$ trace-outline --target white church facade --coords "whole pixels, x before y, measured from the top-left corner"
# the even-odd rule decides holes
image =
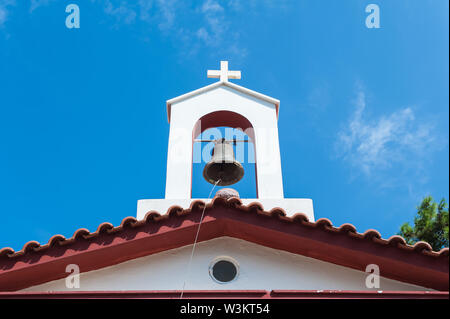
[[[231,83],[228,79],[240,79],[240,71],[228,71],[228,62],[221,60],[221,70],[208,71],[208,77],[219,78],[215,83],[167,101],[167,110],[170,126],[168,150],[165,199],[143,199],[138,201],[136,217],[127,217],[117,226],[107,223],[102,223],[94,233],[80,228],[70,239],[55,234],[46,245],[29,241],[20,252],[7,247],[0,250],[0,297],[38,297],[70,296],[76,298],[93,297],[144,298],[354,298],[448,298],[448,248],[435,253],[427,243],[420,242],[411,247],[398,235],[384,240],[375,229],[359,234],[353,225],[346,224],[336,227],[326,218],[315,220],[312,200],[305,198],[284,198],[278,128],[279,100]],[[230,127],[244,131],[254,146],[256,198],[242,198],[232,190],[222,190],[210,198],[192,198],[194,144],[201,133],[213,127]]]

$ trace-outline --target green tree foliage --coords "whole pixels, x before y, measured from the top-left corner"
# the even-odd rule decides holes
[[[421,204],[417,208],[417,214],[414,220],[414,228],[408,223],[404,223],[401,227],[398,235],[403,236],[408,244],[413,244],[419,241],[423,241],[428,242],[432,247],[436,251],[449,246],[449,215],[447,203],[443,197],[439,204],[433,201],[432,195],[424,198]]]

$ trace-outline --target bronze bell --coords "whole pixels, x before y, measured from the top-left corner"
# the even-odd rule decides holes
[[[212,154],[212,159],[204,166],[203,175],[205,180],[212,184],[216,184],[217,181],[221,181],[216,185],[223,186],[231,185],[241,180],[244,174],[243,165],[234,159],[233,142],[231,141],[225,141],[225,138],[220,140],[214,141],[215,145]]]

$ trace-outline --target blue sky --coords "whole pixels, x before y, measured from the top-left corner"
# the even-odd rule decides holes
[[[220,60],[228,60],[230,69],[242,71],[243,78],[233,82],[281,100],[279,130],[285,197],[313,198],[316,218],[327,217],[336,225],[351,223],[361,232],[371,228],[378,229],[384,238],[395,234],[403,222],[412,220],[416,206],[426,194],[438,199],[449,196],[449,121],[449,82],[448,1],[360,1],[210,0],[188,1],[156,0],[124,1],[102,0],[0,0],[0,247],[19,249],[30,239],[45,243],[54,233],[70,237],[76,229],[84,227],[94,231],[99,223],[107,221],[117,225],[125,216],[135,216],[137,199],[164,198],[168,131],[165,101],[216,81],[206,78],[206,69],[218,69]],[[380,6],[381,29],[367,29],[365,6],[374,2]],[[80,6],[80,29],[67,29],[65,8],[70,2]],[[202,186],[201,167],[195,167],[194,189],[200,198],[208,195],[210,187]],[[250,178],[238,187],[242,195],[253,194]]]

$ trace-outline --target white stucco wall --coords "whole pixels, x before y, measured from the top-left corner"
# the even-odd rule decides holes
[[[325,290],[329,289],[352,290],[431,290],[420,287],[388,279],[381,278],[381,285],[379,289],[368,289],[365,285],[366,273],[310,258],[269,248],[237,239],[226,237],[223,237],[197,244],[188,277],[188,265],[192,249],[192,245],[140,258],[102,269],[81,274],[80,288],[75,290],[92,291],[123,290],[180,290],[186,280],[185,289],[226,290],[262,289],[267,290],[279,289],[304,290]],[[229,256],[239,263],[239,273],[237,279],[227,284],[221,284],[214,281],[209,274],[209,263],[219,256]],[[65,279],[62,279],[25,289],[24,291],[61,291],[74,290],[65,288]]]
[[[245,206],[253,202],[257,202],[263,205],[264,210],[269,211],[276,207],[282,208],[286,213],[287,216],[292,216],[298,213],[303,213],[308,217],[309,221],[314,222],[313,200],[309,199],[290,198],[272,199],[252,198],[254,199],[246,198],[240,199]],[[196,200],[198,199],[145,199],[143,200],[139,200],[137,206],[137,219],[140,220],[144,218],[146,213],[150,211],[155,211],[164,215],[171,206],[179,206],[186,209],[190,207],[192,201]],[[209,204],[212,199],[199,199]]]

